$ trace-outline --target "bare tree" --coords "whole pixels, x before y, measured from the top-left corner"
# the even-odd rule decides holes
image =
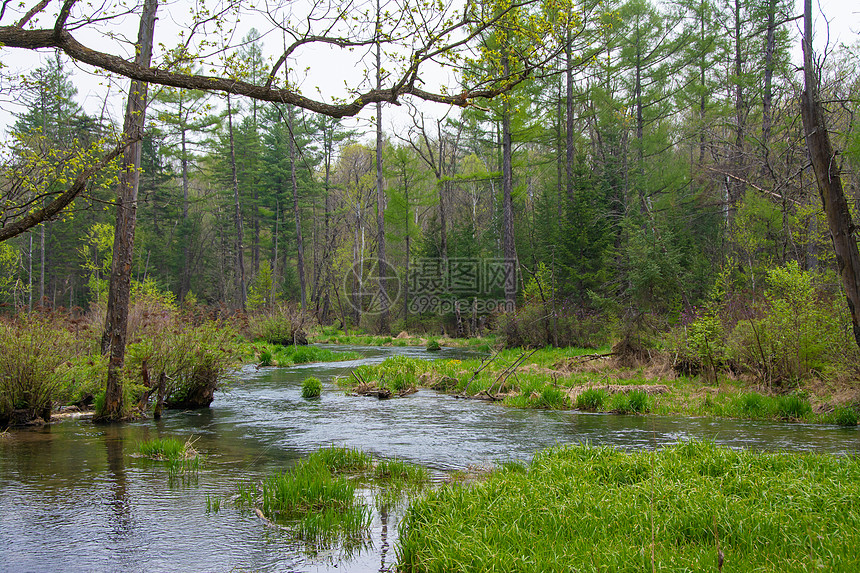
[[[810,160],[815,174],[835,253],[839,273],[842,279],[856,343],[860,346],[860,272],[860,254],[854,234],[855,229],[843,190],[838,159],[831,143],[819,94],[820,80],[813,52],[812,1],[805,0],[804,5],[803,65],[805,88],[801,100],[802,117]]]

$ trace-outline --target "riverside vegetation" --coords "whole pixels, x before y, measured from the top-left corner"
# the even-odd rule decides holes
[[[410,387],[432,388],[470,398],[483,398],[514,407],[576,409],[592,412],[645,413],[786,420],[857,425],[860,390],[854,382],[860,369],[860,354],[853,343],[849,319],[840,299],[829,290],[834,284],[827,273],[804,272],[795,262],[766,272],[766,285],[759,299],[751,302],[732,268],[723,269],[703,306],[690,315],[678,314],[674,325],[659,321],[659,317],[641,313],[637,321],[607,320],[607,314],[553,317],[547,303],[533,299],[517,313],[500,316],[495,340],[472,341],[473,348],[496,346],[489,359],[429,361],[395,356],[380,364],[359,366],[354,377],[340,381],[349,386],[357,379],[397,394]],[[535,290],[534,278],[527,288]]]
[[[130,336],[123,376],[124,401],[127,417],[141,416],[148,412],[161,417],[164,408],[208,408],[217,389],[229,381],[240,364],[249,362],[261,365],[286,365],[319,361],[351,360],[359,356],[353,352],[334,352],[327,349],[282,344],[297,339],[296,324],[290,311],[277,309],[252,316],[237,315],[226,318],[214,318],[196,307],[180,307],[170,293],[161,291],[152,283],[136,284],[134,302],[129,319]],[[24,425],[49,421],[53,412],[60,406],[73,406],[79,410],[93,409],[98,414],[104,404],[104,390],[107,371],[107,357],[99,350],[104,315],[100,306],[89,313],[50,311],[22,314],[0,321],[0,425]]]
[[[530,464],[507,463],[477,482],[447,484],[426,493],[410,505],[402,526],[398,548],[399,570],[408,572],[487,571],[722,571],[758,571],[857,570],[860,564],[856,546],[860,539],[860,462],[855,457],[739,451],[700,442],[690,442],[649,452],[629,452],[607,447],[565,446],[538,452]]]
[[[848,321],[836,298],[827,295],[825,278],[791,264],[769,271],[762,299],[751,307],[729,271],[722,272],[704,306],[672,327],[658,328],[643,318],[637,329],[621,321],[604,320],[606,315],[558,317],[544,314],[546,303],[531,299],[517,314],[502,315],[490,337],[457,339],[417,336],[379,337],[298,323],[295,310],[280,306],[254,315],[211,319],[193,307],[179,307],[171,296],[150,285],[138,285],[130,323],[131,333],[124,387],[129,415],[143,414],[154,401],[153,414],[160,415],[163,407],[206,407],[240,362],[274,366],[358,358],[358,353],[288,343],[305,339],[305,326],[312,341],[385,345],[455,345],[490,354],[491,358],[464,360],[421,360],[399,356],[377,365],[361,365],[344,384],[360,380],[402,396],[418,386],[498,402],[514,407],[576,409],[592,412],[645,413],[792,420],[857,425],[860,391],[854,383],[860,360],[850,341]],[[23,424],[36,419],[48,419],[57,405],[101,408],[107,363],[97,348],[102,315],[96,310],[80,317],[59,312],[35,313],[0,322],[0,424]],[[581,346],[552,347],[552,342]]]

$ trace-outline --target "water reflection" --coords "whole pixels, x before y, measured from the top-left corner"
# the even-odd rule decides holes
[[[110,521],[110,541],[119,544],[128,539],[132,528],[131,504],[129,498],[125,463],[124,438],[124,432],[116,425],[105,426],[104,441],[107,456],[108,472],[108,478],[110,482],[110,494],[106,503],[112,507],[113,517]]]

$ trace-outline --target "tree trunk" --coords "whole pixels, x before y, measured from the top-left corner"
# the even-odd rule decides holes
[[[566,137],[565,148],[566,150],[565,161],[566,189],[568,201],[572,206],[574,199],[574,189],[573,172],[574,156],[575,152],[574,147],[574,118],[573,95],[573,68],[572,39],[569,31],[568,36],[565,46],[565,52],[566,68],[565,72],[566,96]]]
[[[189,181],[187,147],[186,124],[183,117],[182,100],[180,97],[179,106],[179,113],[181,134],[181,161],[183,196],[182,219],[185,229],[185,233],[183,239],[183,263],[180,284],[179,301],[182,302],[190,289],[190,254],[188,230],[189,206]]]
[[[764,91],[762,105],[763,116],[762,135],[762,145],[764,149],[766,159],[768,155],[770,134],[772,126],[772,102],[773,96],[772,81],[774,69],[775,33],[776,26],[775,24],[776,0],[769,0],[768,7],[764,79]]]
[[[124,362],[130,300],[131,276],[141,153],[140,137],[144,126],[148,84],[134,80],[130,87],[122,137],[127,141],[133,141],[125,150],[117,195],[117,213],[111,275],[109,288],[105,329],[102,341],[102,353],[109,353],[109,358],[104,411],[101,415],[105,420],[115,420],[123,416],[123,392],[121,378]],[[158,0],[145,0],[139,28],[136,63],[141,66],[150,66],[154,30]]]
[[[815,174],[835,253],[838,268],[843,284],[851,317],[855,341],[860,347],[860,320],[857,315],[860,310],[860,255],[853,233],[854,228],[842,185],[836,155],[832,148],[818,92],[819,80],[814,63],[812,44],[812,0],[805,0],[803,48],[805,89],[801,101],[802,117],[810,159]]]
[[[296,165],[296,155],[294,133],[293,110],[289,109],[289,147],[291,171],[291,181],[293,205],[293,211],[296,229],[297,251],[297,273],[299,281],[302,312],[305,311],[307,302],[306,297],[305,269],[304,260],[304,247],[298,197],[298,191]]]
[[[502,213],[503,217],[503,253],[505,276],[504,286],[506,306],[507,311],[515,309],[516,289],[517,285],[516,280],[516,253],[514,231],[512,193],[513,187],[512,162],[511,112],[509,98],[505,94],[503,101],[502,124],[502,175],[503,197]],[[507,54],[503,52],[502,63],[505,75],[509,75],[509,62]]]
[[[384,213],[385,203],[382,154],[383,150],[382,105],[379,101],[376,105],[376,179],[377,201],[377,233],[378,259],[377,263],[378,269],[377,275],[378,279],[377,292],[380,308],[378,328],[380,334],[388,334],[390,330],[389,319],[389,307],[388,294],[386,288],[386,279],[388,267],[387,263]],[[376,42],[376,71],[377,89],[382,90],[381,44]],[[380,0],[377,0],[376,6],[377,10],[377,34],[379,31],[381,12]]]
[[[245,273],[243,235],[243,224],[240,201],[237,169],[235,153],[234,132],[233,128],[231,99],[228,93],[227,100],[228,124],[230,148],[230,157],[232,176],[232,182],[234,198],[234,217],[236,232],[236,244],[235,242],[237,270],[236,268],[237,297],[239,297],[240,307],[243,311],[246,309],[247,291]]]

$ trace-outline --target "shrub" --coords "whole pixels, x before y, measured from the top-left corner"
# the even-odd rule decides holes
[[[321,381],[315,377],[308,377],[303,382],[301,395],[305,398],[315,398],[320,397],[322,389]]]
[[[248,323],[251,338],[255,340],[262,340],[272,344],[291,345],[307,345],[306,329],[308,320],[304,314],[292,307],[282,304],[268,311],[257,314],[250,317]]]
[[[853,346],[847,338],[848,329],[832,305],[822,300],[813,283],[814,275],[801,269],[796,262],[790,262],[784,267],[768,270],[766,296],[768,303],[760,309],[761,317],[739,322],[729,338],[728,349],[730,357],[738,364],[768,383],[786,384],[795,382],[834,363],[845,359],[845,349]]]
[[[128,347],[126,371],[135,373],[135,380],[146,382],[152,387],[163,377],[166,382],[164,393],[165,402],[170,408],[195,408],[208,407],[214,397],[214,392],[225,379],[237,363],[238,352],[237,331],[222,322],[209,321],[196,326],[181,322],[176,318],[167,328],[146,332],[143,338]]]
[[[54,400],[59,397],[64,387],[63,373],[74,354],[76,345],[72,334],[59,326],[38,318],[23,317],[10,324],[0,324],[0,423],[24,424],[40,417],[49,422]]]
[[[605,390],[597,388],[589,388],[578,395],[576,401],[576,409],[592,412],[602,411],[608,399],[608,394]]]
[[[596,348],[606,343],[609,337],[609,321],[598,313],[570,305],[564,301],[558,301],[556,309],[557,317],[553,320],[550,304],[545,307],[543,303],[528,304],[516,313],[506,313],[500,316],[495,330],[502,345],[507,348],[525,347],[532,348],[541,348],[553,345],[557,339],[558,347]]]
[[[437,351],[441,350],[441,347],[438,341],[434,339],[432,339],[427,343],[426,350],[429,351]]]

